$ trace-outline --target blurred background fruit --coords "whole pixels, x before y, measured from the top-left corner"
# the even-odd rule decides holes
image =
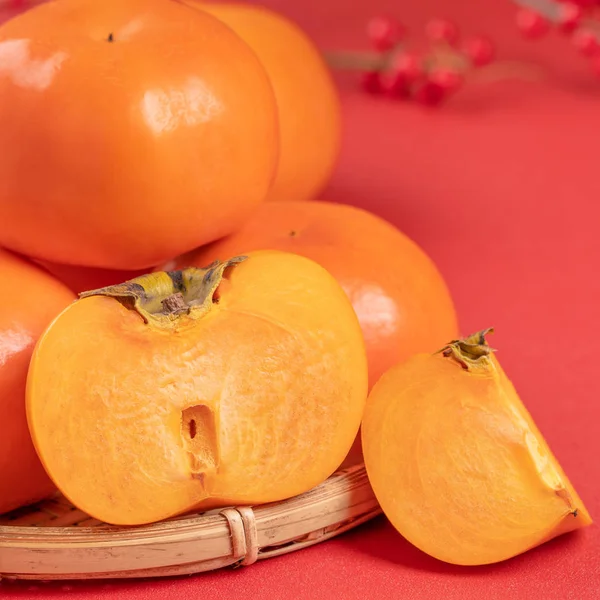
[[[28,428],[25,405],[25,390],[30,358],[38,338],[54,318],[75,299],[72,293],[50,275],[31,263],[4,250],[0,250],[0,513],[37,501],[51,494],[56,488],[47,475],[35,451]]]
[[[232,30],[206,12],[192,10],[180,3],[157,0],[105,0],[98,2],[64,0],[37,5],[0,26],[0,156],[0,245],[34,258],[60,263],[115,269],[139,269],[153,266],[175,255],[235,231],[256,206],[265,200],[276,171],[279,142],[276,102],[268,76],[254,53]]]
[[[256,53],[270,77],[278,104],[281,140],[280,157],[276,179],[268,197],[271,200],[313,200],[326,186],[334,168],[340,147],[341,129],[340,103],[337,89],[320,51],[306,33],[286,17],[261,6],[230,3],[205,3],[194,0],[184,0],[189,4],[210,13],[231,27]]]

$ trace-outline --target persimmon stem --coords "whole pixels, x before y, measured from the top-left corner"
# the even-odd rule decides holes
[[[205,268],[190,267],[175,271],[164,271],[146,274],[123,283],[81,293],[80,300],[92,296],[106,296],[116,299],[128,308],[136,311],[146,323],[152,322],[158,324],[169,326],[182,314],[187,314],[194,318],[198,318],[210,310],[219,286],[227,269],[245,260],[246,256],[238,256],[225,261],[216,261]]]
[[[181,292],[175,293],[162,300],[162,304],[164,308],[165,312],[173,314],[180,314],[189,310],[189,306],[187,305]]]
[[[485,336],[494,332],[492,327],[479,331],[459,340],[453,340],[450,342],[439,351],[444,357],[448,357],[453,359],[461,365],[464,369],[468,370],[470,365],[477,364],[483,359],[487,359],[491,353],[496,351],[489,346]]]

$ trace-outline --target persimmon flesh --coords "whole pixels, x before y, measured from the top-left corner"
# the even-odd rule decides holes
[[[410,542],[426,553],[448,563],[471,565],[495,563],[516,556],[561,534],[587,526],[592,520],[582,501],[565,474],[485,339],[486,331],[452,342],[439,353],[417,355],[389,370],[371,390],[362,425],[362,440],[365,463],[369,479],[382,509],[396,529]]]
[[[44,466],[61,491],[80,509],[107,523],[131,525],[157,521],[193,509],[199,510],[234,504],[254,504],[279,500],[305,492],[326,479],[344,459],[358,431],[367,394],[366,354],[357,318],[343,290],[326,270],[307,258],[269,250],[250,254],[244,261],[217,262],[208,268],[148,274],[126,283],[85,294],[58,317],[37,345],[29,371],[27,404],[31,434]]]

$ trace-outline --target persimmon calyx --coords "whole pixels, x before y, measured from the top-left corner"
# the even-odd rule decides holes
[[[494,333],[494,329],[491,327],[472,334],[462,339],[457,340],[453,340],[437,352],[446,357],[450,357],[460,364],[463,368],[467,370],[474,367],[488,364],[491,353],[497,351],[488,345],[486,335]]]
[[[80,293],[78,298],[82,299],[93,296],[106,296],[116,299],[129,309],[134,310],[142,317],[145,323],[151,322],[162,325],[171,325],[182,315],[198,318],[207,313],[215,300],[215,293],[224,276],[225,270],[245,260],[246,256],[237,256],[225,261],[216,261],[205,268],[187,267],[180,270],[148,273],[123,283]]]

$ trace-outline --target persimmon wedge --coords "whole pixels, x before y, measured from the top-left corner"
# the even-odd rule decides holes
[[[366,353],[358,320],[342,288],[326,270],[313,261],[290,253],[265,251],[199,268],[150,274],[116,286],[85,293],[53,322],[36,346],[28,377],[27,408],[32,438],[44,466],[59,488],[80,510],[111,524],[134,525],[156,521],[194,509],[207,509],[230,504],[255,504],[284,499],[311,489],[332,474],[345,457],[358,431],[367,394]]]
[[[550,449],[486,341],[486,330],[450,343],[439,354],[417,354],[389,370],[373,388],[368,400],[362,425],[363,450],[368,477],[382,509],[396,529],[410,542],[426,553],[445,562],[463,565],[489,564],[511,558],[564,533],[589,525],[593,520]]]

